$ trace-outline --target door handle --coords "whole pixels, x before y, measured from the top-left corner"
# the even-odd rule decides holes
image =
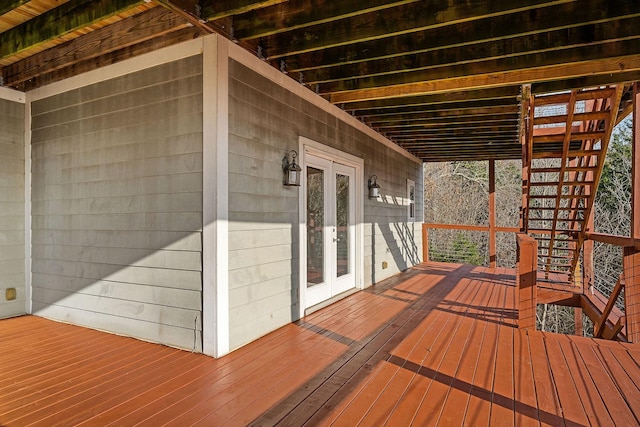
[[[338,238],[333,238],[333,242],[338,242],[341,240]]]

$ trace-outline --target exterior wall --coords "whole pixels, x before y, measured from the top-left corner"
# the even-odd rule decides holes
[[[229,66],[229,298],[230,348],[236,348],[298,318],[300,313],[298,289],[299,283],[299,211],[298,188],[282,186],[282,163],[284,155],[291,149],[298,149],[298,137],[302,136],[364,159],[365,164],[364,179],[376,173],[383,197],[377,200],[365,200],[364,211],[365,267],[364,282],[365,286],[390,276],[420,261],[421,247],[421,225],[407,222],[406,179],[412,179],[417,184],[416,218],[422,219],[422,165],[404,156],[351,125],[236,61],[231,59]],[[389,266],[383,269],[383,261]]]
[[[201,350],[202,234],[202,57],[194,56],[46,97],[32,102],[32,297],[34,314],[184,348]]]
[[[24,314],[26,306],[25,301],[26,290],[25,281],[25,193],[24,142],[25,104],[10,100],[0,99],[0,318]],[[6,300],[6,289],[16,289],[16,298],[12,300]]]

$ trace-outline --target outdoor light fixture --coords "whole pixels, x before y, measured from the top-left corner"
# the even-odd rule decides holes
[[[377,177],[376,175],[372,175],[369,179],[368,181],[369,195],[370,198],[375,198],[379,197],[380,185],[377,184],[376,179],[377,181]]]
[[[295,150],[291,150],[285,157],[283,164],[284,176],[284,186],[300,186],[300,181],[301,169],[296,163],[296,159],[298,154]],[[292,160],[289,164],[289,156],[291,156]]]

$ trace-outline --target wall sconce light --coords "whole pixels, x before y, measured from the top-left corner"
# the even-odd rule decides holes
[[[376,175],[372,175],[369,179],[368,181],[369,195],[370,198],[375,198],[379,197],[380,185],[377,184],[376,179],[377,181],[377,177]]]
[[[301,169],[296,163],[296,159],[298,154],[295,150],[291,150],[285,157],[283,164],[284,178],[284,186],[300,186],[300,181]],[[292,160],[289,164],[289,156],[291,156]]]

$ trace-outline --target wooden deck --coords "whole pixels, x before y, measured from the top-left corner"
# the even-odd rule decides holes
[[[44,425],[194,425],[342,425],[346,426],[463,425],[519,426],[540,425],[639,425],[640,416],[640,346],[536,332],[515,330],[514,270],[476,268],[458,265],[429,263],[404,273],[287,326],[219,360],[200,355],[29,316],[0,321],[0,426]]]

